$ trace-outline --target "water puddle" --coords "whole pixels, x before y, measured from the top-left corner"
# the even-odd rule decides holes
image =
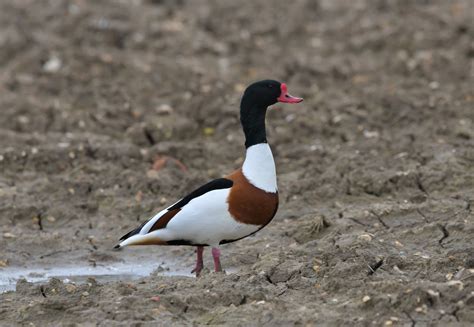
[[[133,280],[148,276],[159,267],[156,263],[115,262],[105,265],[90,266],[86,263],[82,266],[42,267],[9,267],[0,269],[0,293],[15,290],[16,283],[19,279],[24,278],[29,282],[36,283],[44,282],[53,277],[58,278],[65,282],[83,283],[91,276],[101,283],[122,280]],[[174,270],[168,269],[164,264],[160,266],[165,269],[157,273],[160,275],[169,276],[194,276],[187,270]]]

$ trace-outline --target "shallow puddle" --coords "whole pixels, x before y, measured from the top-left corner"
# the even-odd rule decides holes
[[[65,282],[83,283],[91,276],[101,283],[122,280],[133,280],[148,276],[159,267],[156,262],[151,263],[117,262],[105,265],[89,266],[86,264],[79,266],[47,267],[9,267],[0,269],[0,293],[15,290],[16,284],[19,279],[24,278],[29,282],[35,283],[44,282],[53,277],[58,278]],[[164,269],[157,274],[171,276],[171,275],[188,276],[193,276],[189,271],[181,270],[173,270],[164,265],[160,266]]]

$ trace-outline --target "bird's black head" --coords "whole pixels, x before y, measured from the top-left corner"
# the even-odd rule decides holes
[[[266,108],[278,102],[293,103],[299,103],[304,99],[300,98],[294,97],[288,94],[286,84],[273,80],[263,80],[254,83],[248,86],[244,93],[242,100],[243,101],[251,103],[253,107]]]
[[[252,84],[247,87],[242,98],[241,105],[241,121],[246,137],[246,146],[248,147],[255,144],[266,142],[265,121],[266,112],[268,107],[278,102],[289,103],[298,103],[304,100],[303,99],[292,96],[288,93],[286,84],[273,80],[263,80]]]
[[[246,100],[252,102],[252,106],[255,108],[266,108],[276,103],[278,98],[280,94],[280,82],[273,80],[265,80],[256,82],[248,86],[245,91],[243,96],[242,101]]]

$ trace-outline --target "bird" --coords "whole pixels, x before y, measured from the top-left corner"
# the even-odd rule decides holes
[[[184,245],[195,246],[197,255],[195,268],[190,272],[199,277],[203,268],[203,247],[210,246],[213,259],[215,272],[222,272],[220,245],[240,240],[254,234],[271,222],[277,211],[279,203],[276,169],[272,151],[267,141],[265,120],[268,108],[278,102],[293,104],[300,103],[304,99],[288,94],[287,84],[274,80],[262,80],[250,84],[244,91],[240,104],[240,121],[245,137],[246,156],[241,167],[223,178],[217,178],[198,188],[161,211],[135,229],[122,236],[114,249],[120,249],[127,246],[138,245]]]

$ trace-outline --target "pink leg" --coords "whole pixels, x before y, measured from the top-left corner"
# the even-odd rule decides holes
[[[202,246],[197,246],[196,252],[197,254],[197,259],[195,268],[191,271],[191,273],[195,273],[198,278],[203,268],[203,251],[204,247]]]
[[[222,270],[220,260],[220,250],[217,248],[213,247],[212,250],[212,254],[214,261],[215,272],[221,272]]]

